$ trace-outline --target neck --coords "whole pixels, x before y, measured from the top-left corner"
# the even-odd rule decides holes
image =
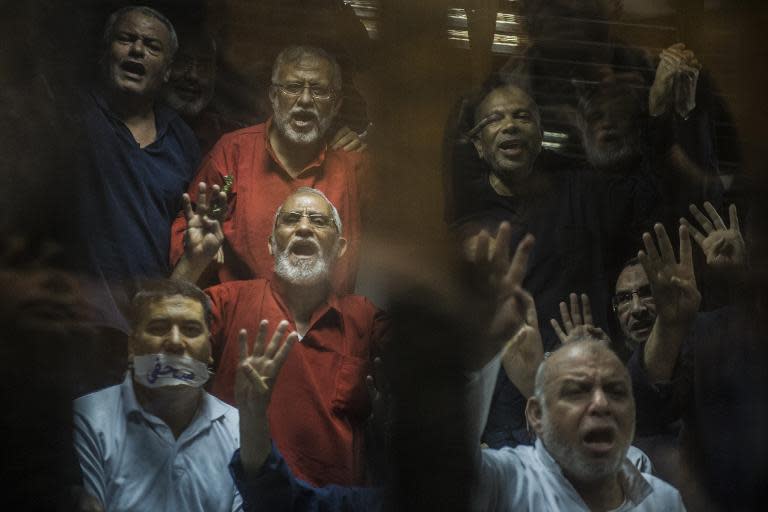
[[[276,282],[278,291],[290,312],[295,325],[300,335],[306,334],[312,314],[327,300],[330,292],[330,284],[326,279],[314,285],[298,285],[287,282],[277,276]]]
[[[619,481],[618,473],[604,478],[593,481],[586,482],[580,481],[566,474],[566,478],[569,480],[591,511],[607,511],[620,507],[624,500],[624,491]]]
[[[133,386],[137,400],[143,409],[161,419],[171,430],[174,437],[178,438],[192,421],[200,405],[202,397],[203,388],[182,385],[163,388],[148,388],[134,381]]]
[[[126,124],[132,121],[145,120],[152,120],[154,123],[154,98],[123,93],[107,87],[104,93],[105,98],[110,110],[114,113]]]
[[[293,178],[297,177],[306,167],[310,163],[315,160],[322,149],[324,144],[321,137],[315,143],[305,144],[298,144],[288,140],[271,124],[268,136],[271,147],[278,161]]]
[[[498,195],[505,196],[509,197],[514,195],[510,186],[504,182],[494,173],[489,173],[489,181],[491,186]]]

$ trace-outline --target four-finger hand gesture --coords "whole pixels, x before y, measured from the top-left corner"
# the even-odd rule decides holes
[[[193,208],[191,200],[188,194],[182,195],[183,208],[187,222],[187,227],[184,238],[185,248],[185,253],[189,259],[193,261],[210,260],[217,252],[223,243],[224,237],[219,218],[213,216],[212,211],[222,211],[221,204],[226,205],[226,195],[216,184],[212,188],[212,196],[209,201],[206,183],[200,182],[196,206]]]
[[[235,398],[236,404],[242,416],[255,413],[265,415],[276,379],[294,343],[298,340],[298,335],[295,331],[286,336],[288,322],[284,320],[280,322],[268,343],[266,342],[268,326],[267,320],[262,320],[259,326],[258,332],[251,351],[248,350],[248,334],[245,329],[241,330],[238,337],[240,346],[240,362],[236,372],[235,389]]]
[[[707,213],[709,218],[695,205],[690,205],[689,210],[701,227],[701,232],[684,218],[680,218],[680,223],[688,229],[697,244],[702,250],[710,267],[720,270],[733,270],[743,267],[746,263],[746,249],[744,240],[740,231],[738,216],[736,206],[732,204],[729,208],[730,226],[726,226],[723,220],[710,202],[704,202],[704,209]]]
[[[642,238],[646,250],[638,252],[638,258],[647,275],[656,305],[657,316],[660,320],[670,323],[680,324],[690,321],[699,309],[701,297],[696,285],[692,257],[692,251],[689,231],[684,225],[679,228],[679,246],[680,262],[676,260],[674,250],[664,227],[660,224],[655,224],[654,229],[658,242],[658,247],[649,233],[644,233]]]
[[[508,377],[525,396],[530,396],[533,392],[533,383],[536,371],[543,358],[543,344],[538,322],[537,312],[534,300],[530,293],[518,286],[513,292],[513,296],[516,301],[516,306],[522,317],[521,325],[519,329],[506,344],[502,357],[502,364]]]
[[[586,337],[597,339],[609,345],[611,340],[604,331],[594,325],[589,298],[586,294],[581,294],[581,310],[579,307],[579,296],[575,293],[570,293],[569,298],[570,307],[564,302],[560,302],[559,307],[563,327],[560,326],[556,319],[550,319],[550,322],[561,343],[565,344]]]

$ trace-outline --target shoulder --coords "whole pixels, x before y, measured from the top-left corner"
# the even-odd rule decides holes
[[[254,125],[238,129],[224,134],[220,138],[215,147],[236,145],[244,141],[251,142],[256,138],[260,140],[263,139],[266,131],[266,126],[265,122],[260,124]]]
[[[268,281],[264,279],[258,278],[248,280],[230,281],[210,287],[204,290],[207,295],[215,301],[220,300],[225,300],[229,298],[239,298],[257,295],[260,295],[268,285]]]
[[[108,429],[110,425],[115,423],[118,418],[123,418],[124,414],[122,408],[122,390],[123,384],[113,386],[88,394],[76,399],[73,404],[73,411],[76,419],[86,422],[95,430],[102,431]]]
[[[656,477],[647,473],[642,473],[643,478],[651,485],[652,491],[641,504],[649,510],[663,510],[672,512],[677,511],[686,511],[679,491],[671,485]]]
[[[350,322],[361,331],[370,331],[375,321],[381,320],[386,314],[366,297],[358,295],[344,295],[335,297],[340,311],[346,322]]]

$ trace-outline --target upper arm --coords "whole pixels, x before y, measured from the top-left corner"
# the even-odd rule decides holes
[[[95,432],[86,418],[75,412],[74,421],[74,444],[82,472],[84,489],[99,500],[103,504],[105,503],[106,487],[107,478],[106,474],[104,449],[102,436]]]

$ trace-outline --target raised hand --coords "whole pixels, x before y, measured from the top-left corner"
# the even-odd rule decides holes
[[[525,314],[524,307],[516,290],[522,286],[529,256],[534,244],[534,237],[529,234],[519,243],[511,259],[509,255],[512,229],[508,221],[500,224],[495,240],[485,231],[481,232],[470,246],[465,245],[465,257],[474,267],[476,277],[479,281],[484,293],[490,298],[493,308],[484,337],[488,340],[487,352],[481,358],[484,362],[500,351],[525,323]]]
[[[710,202],[704,202],[704,210],[708,213],[708,218],[696,205],[690,204],[689,210],[701,227],[704,233],[696,228],[684,218],[680,218],[680,223],[688,229],[697,244],[702,250],[710,267],[720,270],[734,270],[743,267],[746,263],[746,246],[740,230],[736,206],[733,204],[729,206],[730,226],[726,226],[723,220]]]
[[[656,71],[655,78],[649,93],[649,112],[653,115],[659,115],[665,112],[674,98],[675,86],[675,81],[692,79],[693,75],[697,75],[701,67],[693,52],[687,49],[683,43],[677,43],[665,49],[660,53],[658,66]],[[695,94],[695,88],[689,88],[689,93]]]
[[[196,207],[193,208],[190,196],[185,193],[182,197],[183,208],[187,222],[187,228],[184,236],[185,254],[191,261],[198,262],[203,261],[208,262],[217,252],[223,243],[224,235],[220,224],[221,219],[213,216],[212,211],[226,211],[220,205],[226,205],[226,195],[217,184],[212,187],[212,197],[209,203],[206,183],[200,182],[199,186]]]
[[[258,472],[272,449],[267,412],[275,382],[288,355],[298,336],[296,332],[292,332],[286,336],[288,322],[284,320],[279,323],[268,344],[266,342],[268,326],[267,320],[261,320],[252,351],[248,352],[248,332],[244,329],[240,331],[238,337],[240,348],[240,361],[236,371],[235,382],[235,402],[239,411],[240,423],[240,455],[243,467],[247,474]]]
[[[266,411],[276,379],[294,343],[298,340],[298,335],[295,331],[286,336],[288,322],[284,320],[279,323],[267,345],[266,341],[268,326],[268,320],[261,320],[257,335],[253,345],[252,351],[248,352],[248,334],[245,329],[241,330],[238,337],[240,348],[240,362],[237,369],[235,384],[235,402],[242,415],[254,412],[261,414]]]
[[[520,307],[523,322],[519,329],[507,343],[502,356],[502,364],[510,381],[527,397],[533,395],[535,375],[539,365],[544,358],[543,343],[539,327],[534,298],[524,289],[518,287],[512,292]]]
[[[581,294],[581,311],[579,307],[579,296],[575,293],[569,294],[570,311],[568,305],[564,302],[560,302],[559,306],[561,318],[563,325],[562,329],[556,319],[550,319],[551,324],[560,341],[564,344],[584,338],[594,338],[607,344],[610,344],[610,339],[604,331],[594,325],[589,298],[586,294]]]
[[[330,143],[331,149],[336,150],[342,150],[348,152],[361,152],[367,148],[367,145],[360,135],[345,125],[340,128],[334,135]]]
[[[385,376],[382,359],[380,357],[376,357],[373,362],[372,374],[366,375],[366,383],[371,404],[371,414],[369,421],[378,440],[384,442],[389,434],[389,426],[392,421],[392,406],[391,391],[389,383]]]
[[[678,262],[664,226],[657,223],[654,228],[658,242],[658,248],[649,232],[642,235],[645,251],[638,252],[638,258],[646,273],[649,281],[656,306],[657,320],[671,324],[683,325],[690,321],[698,310],[702,296],[697,289],[693,266],[691,242],[688,228],[680,225],[679,232],[680,241],[679,246],[680,261]]]

